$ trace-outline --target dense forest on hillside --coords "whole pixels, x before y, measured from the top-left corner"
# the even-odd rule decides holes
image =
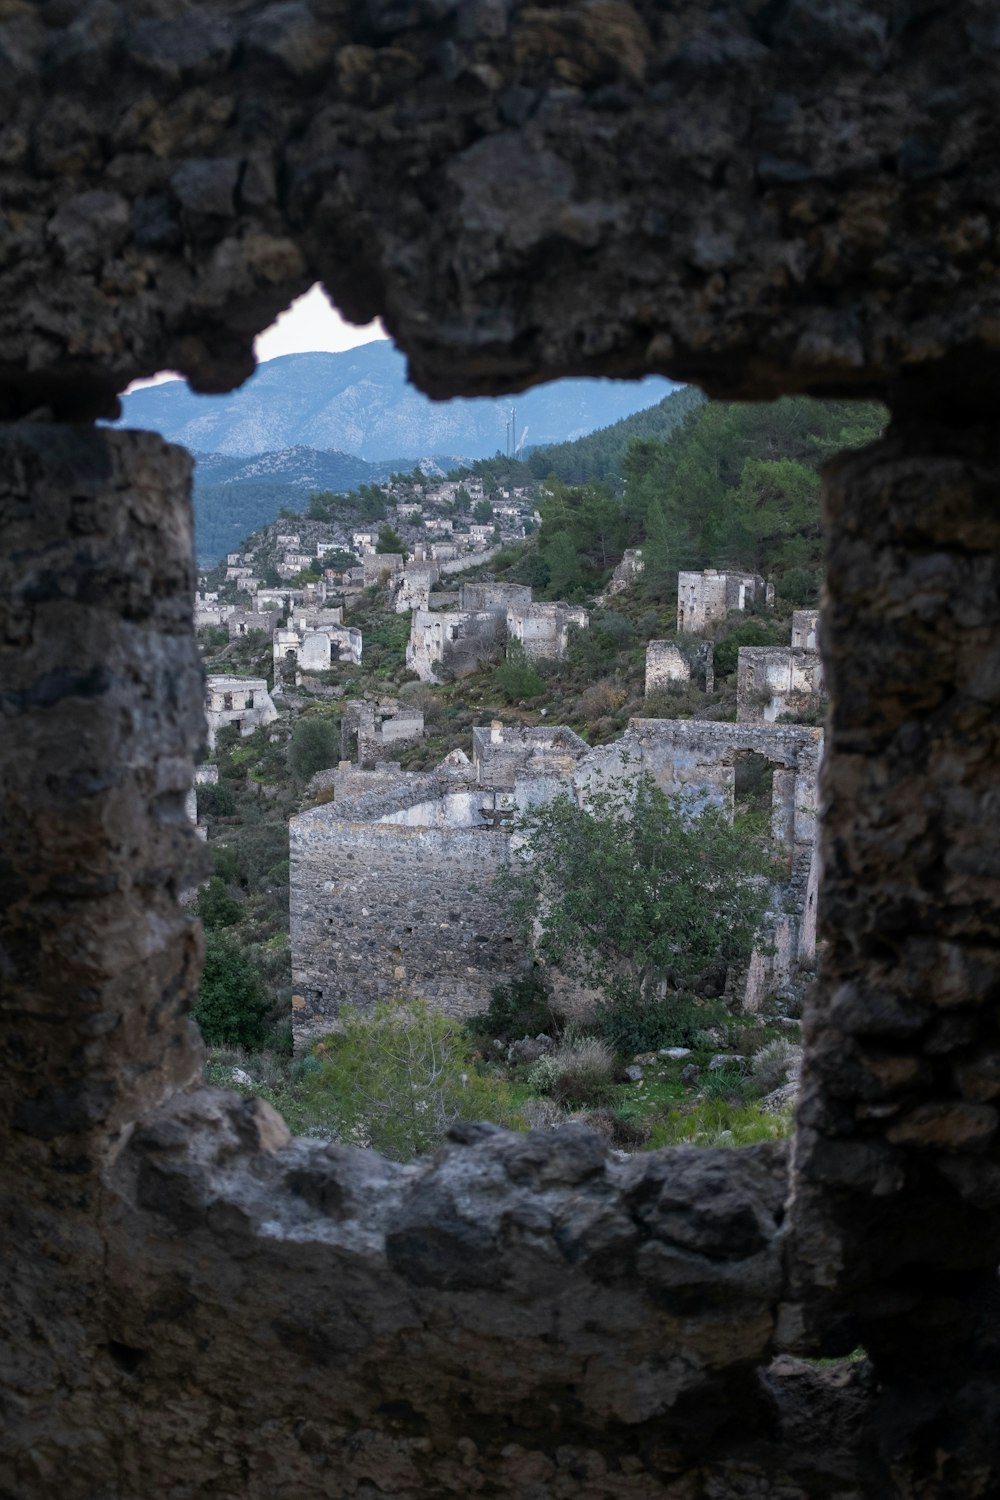
[[[789,604],[806,605],[816,601],[821,575],[819,472],[827,457],[876,439],[886,422],[885,410],[878,404],[786,398],[773,404],[698,403],[667,441],[634,437],[623,454],[621,495],[610,484],[592,483],[580,487],[554,482],[544,503],[537,550],[525,555],[518,574],[545,597],[581,600],[597,592],[627,547],[642,546],[646,564],[640,587],[650,599],[666,599],[674,595],[677,570],[734,567],[770,575]]]
[[[626,449],[636,439],[665,441],[706,398],[694,387],[685,387],[671,393],[659,403],[573,441],[533,449],[525,458],[525,469],[531,478],[539,480],[554,476],[565,484],[576,485],[604,482],[615,488],[621,484]]]

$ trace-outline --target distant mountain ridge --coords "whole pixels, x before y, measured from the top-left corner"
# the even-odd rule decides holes
[[[123,414],[117,425],[152,430],[199,453],[240,457],[303,448],[356,457],[373,464],[395,459],[414,460],[429,453],[457,454],[468,460],[507,450],[507,425],[511,408],[516,409],[516,438],[532,447],[569,441],[655,404],[676,387],[659,376],[636,382],[584,379],[564,379],[512,397],[464,399],[435,403],[407,383],[405,359],[388,340],[378,340],[344,352],[290,354],[265,362],[239,390],[222,396],[198,396],[180,379],[140,390],[122,398]]]

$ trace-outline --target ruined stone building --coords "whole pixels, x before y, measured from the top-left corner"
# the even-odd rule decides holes
[[[560,602],[535,602],[510,605],[507,610],[506,623],[508,639],[519,642],[528,657],[537,660],[563,660],[568,647],[570,627],[585,629],[589,626],[589,613],[585,608]]]
[[[299,1046],[335,1025],[341,1005],[367,1008],[387,995],[422,996],[452,1014],[465,1016],[485,1009],[496,984],[527,956],[506,930],[502,907],[490,894],[495,872],[509,863],[510,821],[517,811],[568,791],[581,799],[605,778],[648,773],[666,792],[682,794],[694,810],[713,804],[733,814],[741,760],[756,755],[771,768],[771,834],[787,863],[776,883],[760,949],[733,997],[752,1011],[815,953],[818,885],[817,788],[824,735],[817,729],[649,719],[633,719],[626,734],[613,744],[591,749],[567,726],[477,728],[473,732],[473,757],[428,773],[405,772],[381,759],[379,752],[409,736],[405,714],[395,721],[371,704],[355,703],[345,716],[342,771],[328,778],[335,798],[290,820],[292,974],[298,998],[293,1021]],[[359,765],[374,765],[371,776],[345,768],[354,743]]]
[[[341,757],[343,761],[355,760],[359,768],[374,768],[378,762],[388,760],[404,746],[420,741],[424,735],[424,714],[419,708],[396,699],[380,699],[377,703],[355,700],[347,702],[341,724]]]
[[[411,631],[406,650],[406,666],[424,682],[433,683],[442,681],[442,671],[457,677],[467,676],[485,664],[500,660],[506,636],[505,621],[494,611],[450,611],[433,613],[429,610],[415,609],[411,617]]]
[[[997,676],[1000,300],[996,13],[985,0],[796,0],[785,5],[518,0],[7,1],[0,9],[0,621],[0,1129],[3,1205],[0,1491],[19,1500],[308,1500],[485,1496],[493,1500],[991,1500],[1000,1490],[996,1268],[1000,1259],[1000,1092]],[[433,397],[500,397],[560,376],[671,377],[719,399],[879,398],[892,414],[884,437],[825,466],[823,654],[831,703],[821,776],[823,903],[794,1140],[732,1150],[679,1147],[619,1159],[579,1126],[524,1136],[465,1124],[433,1159],[409,1167],[290,1134],[265,1102],[206,1087],[193,1025],[204,939],[181,899],[209,865],[183,809],[206,719],[195,634],[190,455],[151,434],[106,426],[129,382],[175,369],[199,392],[228,392],[253,372],[253,337],[317,281],[351,322],[383,317],[417,387]],[[427,829],[411,836],[441,872],[441,899],[418,907],[448,951],[439,972],[456,979],[480,935],[503,963],[502,936],[465,912]],[[345,799],[360,855],[407,832]],[[503,835],[478,824],[451,832],[485,868]],[[361,927],[343,962],[371,969]],[[811,733],[791,726],[734,725],[742,733]]]
[[[701,634],[710,622],[725,619],[729,611],[742,611],[752,604],[771,605],[773,601],[773,587],[757,574],[725,572],[710,568],[700,572],[680,571],[678,577],[677,631],[681,633]]]
[[[451,1014],[466,1015],[485,1009],[494,986],[510,976],[521,953],[491,892],[492,881],[508,863],[509,837],[500,819],[511,801],[507,792],[481,787],[465,767],[431,773],[401,773],[396,765],[370,772],[342,771],[335,776],[335,800],[295,816],[290,823],[291,894],[290,907],[294,989],[293,1017],[297,1046],[328,1032],[342,1004],[368,1008],[381,998],[395,995],[425,997]]]
[[[272,635],[278,625],[281,611],[274,609],[264,609],[258,605],[255,609],[232,609],[226,620],[230,640],[237,639],[252,632],[259,631]]]
[[[431,590],[439,577],[439,569],[436,562],[422,559],[408,561],[392,580],[393,589],[392,596],[393,607],[396,613],[404,613],[418,609],[429,610]]]
[[[770,646],[766,647],[740,647],[738,654],[737,693],[737,721],[771,723],[787,718],[815,717],[822,713],[825,702],[825,684],[822,659],[816,651],[797,646]]]
[[[711,642],[703,642],[695,652],[673,641],[653,639],[647,643],[645,663],[645,695],[667,690],[676,685],[682,687],[692,683],[708,694],[714,690],[714,649]]]
[[[505,619],[510,608],[522,607],[532,604],[532,589],[528,586],[480,579],[461,584],[459,591],[459,608],[464,611],[477,612],[493,612]]]
[[[260,727],[276,720],[278,713],[268,691],[266,679],[221,675],[209,675],[205,682],[205,712],[209,750],[214,748],[218,732],[225,727],[236,726],[242,736],[247,736]]]
[[[807,609],[792,612],[791,646],[817,652],[820,646],[819,629],[820,613],[818,609]]]
[[[361,665],[363,643],[362,630],[341,624],[342,609],[293,610],[284,626],[275,626],[272,639],[272,647],[275,670],[287,670],[294,667],[306,672],[327,670],[340,661]]]

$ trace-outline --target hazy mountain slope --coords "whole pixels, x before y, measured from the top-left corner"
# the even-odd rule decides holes
[[[203,454],[246,455],[300,447],[338,451],[371,461],[418,457],[435,451],[484,458],[506,448],[508,415],[515,406],[517,438],[527,427],[527,446],[567,441],[655,403],[675,387],[657,376],[638,383],[590,379],[562,380],[511,398],[462,400],[434,403],[406,383],[404,357],[385,339],[340,353],[291,354],[263,363],[241,389],[223,396],[194,396],[183,381],[171,381],[124,396],[121,426],[147,428]]]
[[[527,457],[528,466],[537,479],[552,474],[566,484],[579,485],[601,481],[616,486],[622,477],[622,466],[627,445],[635,439],[666,440],[705,399],[696,387],[681,387],[673,391],[657,404],[636,412],[614,423],[573,441],[534,449]]]

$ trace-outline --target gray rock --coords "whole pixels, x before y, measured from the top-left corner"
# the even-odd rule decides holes
[[[718,1071],[731,1066],[742,1067],[746,1062],[746,1058],[739,1054],[716,1054],[709,1062],[709,1071]]]
[[[630,1065],[624,1069],[625,1076],[630,1082],[635,1083],[641,1082],[644,1076],[643,1069],[635,1065]]]
[[[667,1058],[671,1060],[680,1060],[692,1056],[692,1049],[683,1047],[659,1049],[659,1056]]]
[[[701,1074],[701,1070],[696,1064],[689,1064],[681,1070],[680,1079],[684,1084],[689,1085],[697,1081]]]

